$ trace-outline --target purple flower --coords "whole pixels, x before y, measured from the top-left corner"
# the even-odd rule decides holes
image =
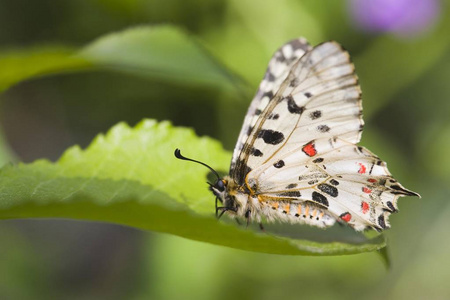
[[[350,10],[353,18],[357,25],[366,31],[373,32],[390,32],[404,36],[410,36],[415,35],[424,31],[434,24],[438,17],[440,6],[439,0],[350,0]]]

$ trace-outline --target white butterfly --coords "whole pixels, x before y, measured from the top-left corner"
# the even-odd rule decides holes
[[[390,214],[397,211],[397,197],[402,196],[419,196],[417,193],[407,190],[391,176],[384,162],[365,148],[356,145],[360,140],[363,127],[361,93],[354,67],[347,52],[337,43],[333,41],[322,43],[313,48],[305,39],[299,38],[282,46],[273,56],[257,93],[250,105],[233,154],[229,175],[221,179],[213,169],[202,162],[217,175],[218,179],[210,188],[216,197],[216,216],[220,210],[219,217],[225,213],[235,217],[243,217],[249,222],[276,221],[307,224],[320,227],[331,227],[336,221],[347,224],[358,231],[370,228],[380,231],[389,227],[388,218]],[[175,154],[178,158],[193,161],[182,156],[177,148]],[[217,199],[222,203],[223,207],[217,207]]]

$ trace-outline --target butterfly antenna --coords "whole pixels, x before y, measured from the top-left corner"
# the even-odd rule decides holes
[[[185,157],[181,154],[181,150],[177,148],[174,153],[175,157],[182,160],[190,161],[201,164],[202,165],[206,167],[212,171],[218,179],[219,180],[220,180],[220,176],[219,175],[213,168],[206,164],[202,162]]]

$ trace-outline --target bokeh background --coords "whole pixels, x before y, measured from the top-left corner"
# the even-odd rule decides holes
[[[34,1],[30,0],[0,0],[0,51],[16,51],[49,45],[78,48],[105,34],[138,25],[173,24],[187,30],[219,61],[247,83],[249,90],[255,91],[272,53],[287,40],[303,35],[313,44],[332,39],[341,43],[352,55],[362,87],[366,126],[362,143],[388,162],[391,172],[406,186],[421,194],[423,199],[405,198],[400,200],[400,213],[390,217],[392,228],[387,233],[392,264],[388,269],[376,253],[334,257],[295,257],[253,253],[196,242],[172,236],[140,231],[116,225],[62,220],[10,220],[0,222],[0,299],[338,299],[450,299],[450,233],[450,184],[450,35],[449,2],[434,0],[336,0],[332,1],[298,0],[263,1],[251,0],[89,0]],[[154,78],[143,78],[99,70],[42,77],[16,85],[0,95],[0,120],[3,148],[2,161],[32,161],[39,158],[57,159],[68,146],[78,144],[84,147],[97,135],[121,120],[133,125],[143,118],[170,120],[176,125],[194,127],[198,134],[211,136],[223,142],[226,148],[232,150],[251,96]]]

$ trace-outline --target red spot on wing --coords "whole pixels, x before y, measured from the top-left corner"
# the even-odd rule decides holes
[[[359,171],[358,172],[358,173],[363,174],[367,173],[366,172],[366,168],[365,165],[364,165],[361,163],[359,163],[360,167]]]
[[[352,217],[350,213],[346,212],[347,213],[343,213],[340,217],[342,220],[348,223],[351,219],[351,217]]]
[[[363,187],[362,190],[364,193],[370,194],[372,191],[372,190],[366,187]]]
[[[369,210],[370,206],[367,202],[363,201],[361,204],[362,211],[365,215]]]
[[[367,181],[371,183],[375,183],[378,181],[375,179],[371,178],[367,180]]]
[[[302,151],[307,155],[311,157],[317,154],[314,143],[311,142],[303,146]]]

